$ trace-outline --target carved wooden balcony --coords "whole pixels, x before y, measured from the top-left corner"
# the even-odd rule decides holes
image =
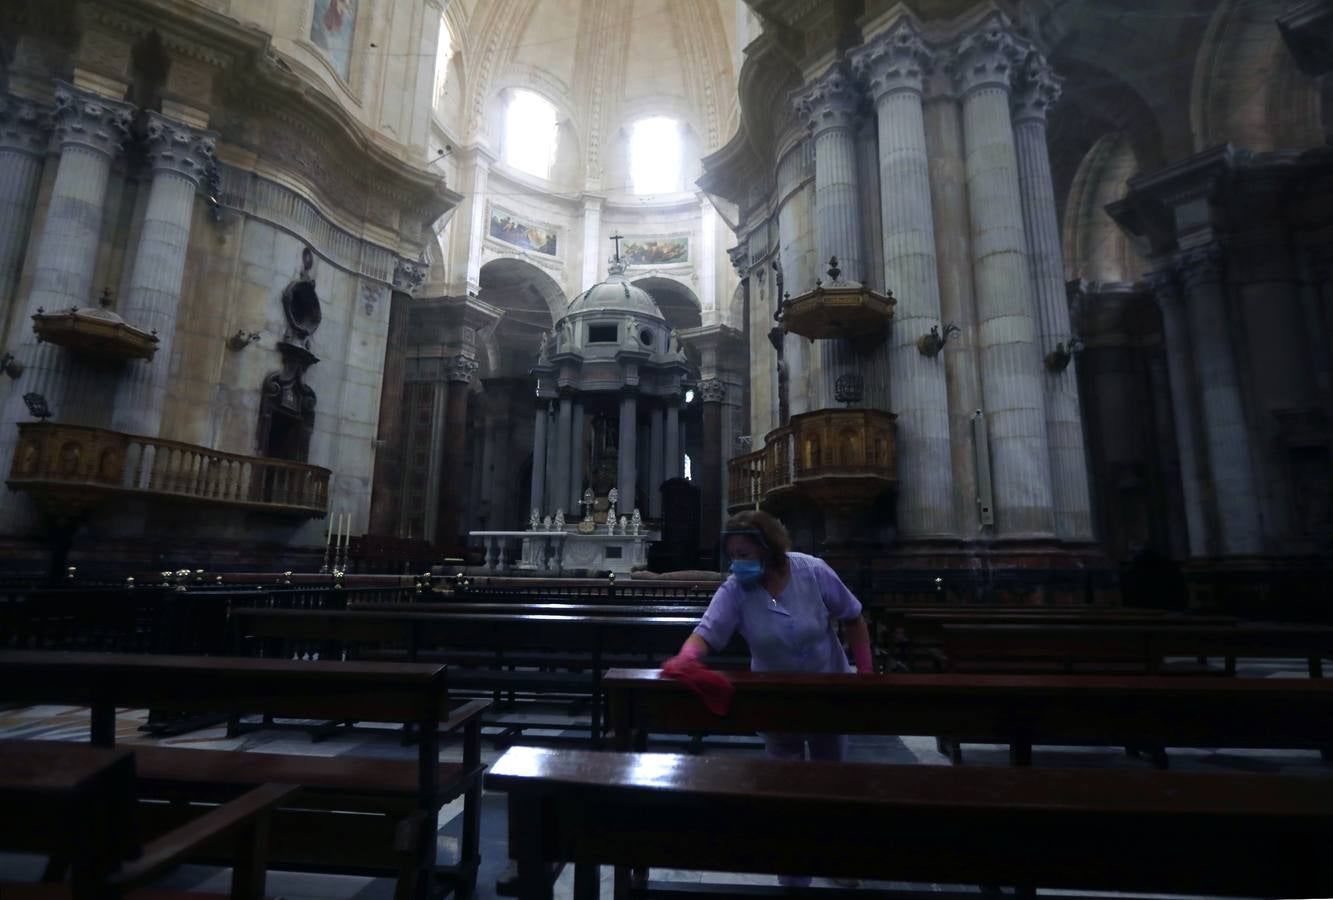
[[[291,461],[238,455],[180,442],[131,435],[100,428],[42,422],[19,423],[19,439],[7,483],[11,489],[27,491],[47,510],[66,515],[79,514],[117,497],[136,496],[188,503],[224,505],[298,517],[321,517],[327,513],[330,471],[325,468]]]
[[[778,507],[799,496],[829,508],[861,507],[897,484],[896,463],[896,417],[887,411],[860,409],[827,409],[793,416],[790,424],[767,434],[764,449],[729,460],[729,510]]]

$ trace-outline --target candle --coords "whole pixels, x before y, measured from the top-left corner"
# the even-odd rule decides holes
[[[326,550],[327,551],[332,543],[334,527],[334,516],[331,512],[327,517]]]

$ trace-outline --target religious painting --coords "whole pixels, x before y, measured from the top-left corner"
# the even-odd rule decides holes
[[[558,232],[552,227],[524,220],[517,216],[498,208],[492,208],[490,212],[489,231],[490,236],[505,243],[524,249],[553,256],[557,253]]]
[[[684,236],[659,238],[647,238],[637,237],[627,239],[623,247],[622,256],[629,266],[650,266],[688,263],[689,259],[689,236]]]
[[[353,36],[359,0],[314,0],[314,16],[311,24],[310,35],[311,41],[325,51],[337,73],[346,81],[349,76]]]

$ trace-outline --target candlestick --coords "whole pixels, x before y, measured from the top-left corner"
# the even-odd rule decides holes
[[[327,515],[328,525],[326,539],[326,543],[322,566],[319,572],[324,573],[329,572],[330,562],[330,555],[332,548],[334,529],[334,514],[331,510]]]

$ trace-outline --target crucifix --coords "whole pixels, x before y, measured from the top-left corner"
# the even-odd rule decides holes
[[[614,259],[619,262],[620,258],[620,241],[624,239],[622,234],[617,233],[612,235],[610,239],[615,243],[615,254]]]

